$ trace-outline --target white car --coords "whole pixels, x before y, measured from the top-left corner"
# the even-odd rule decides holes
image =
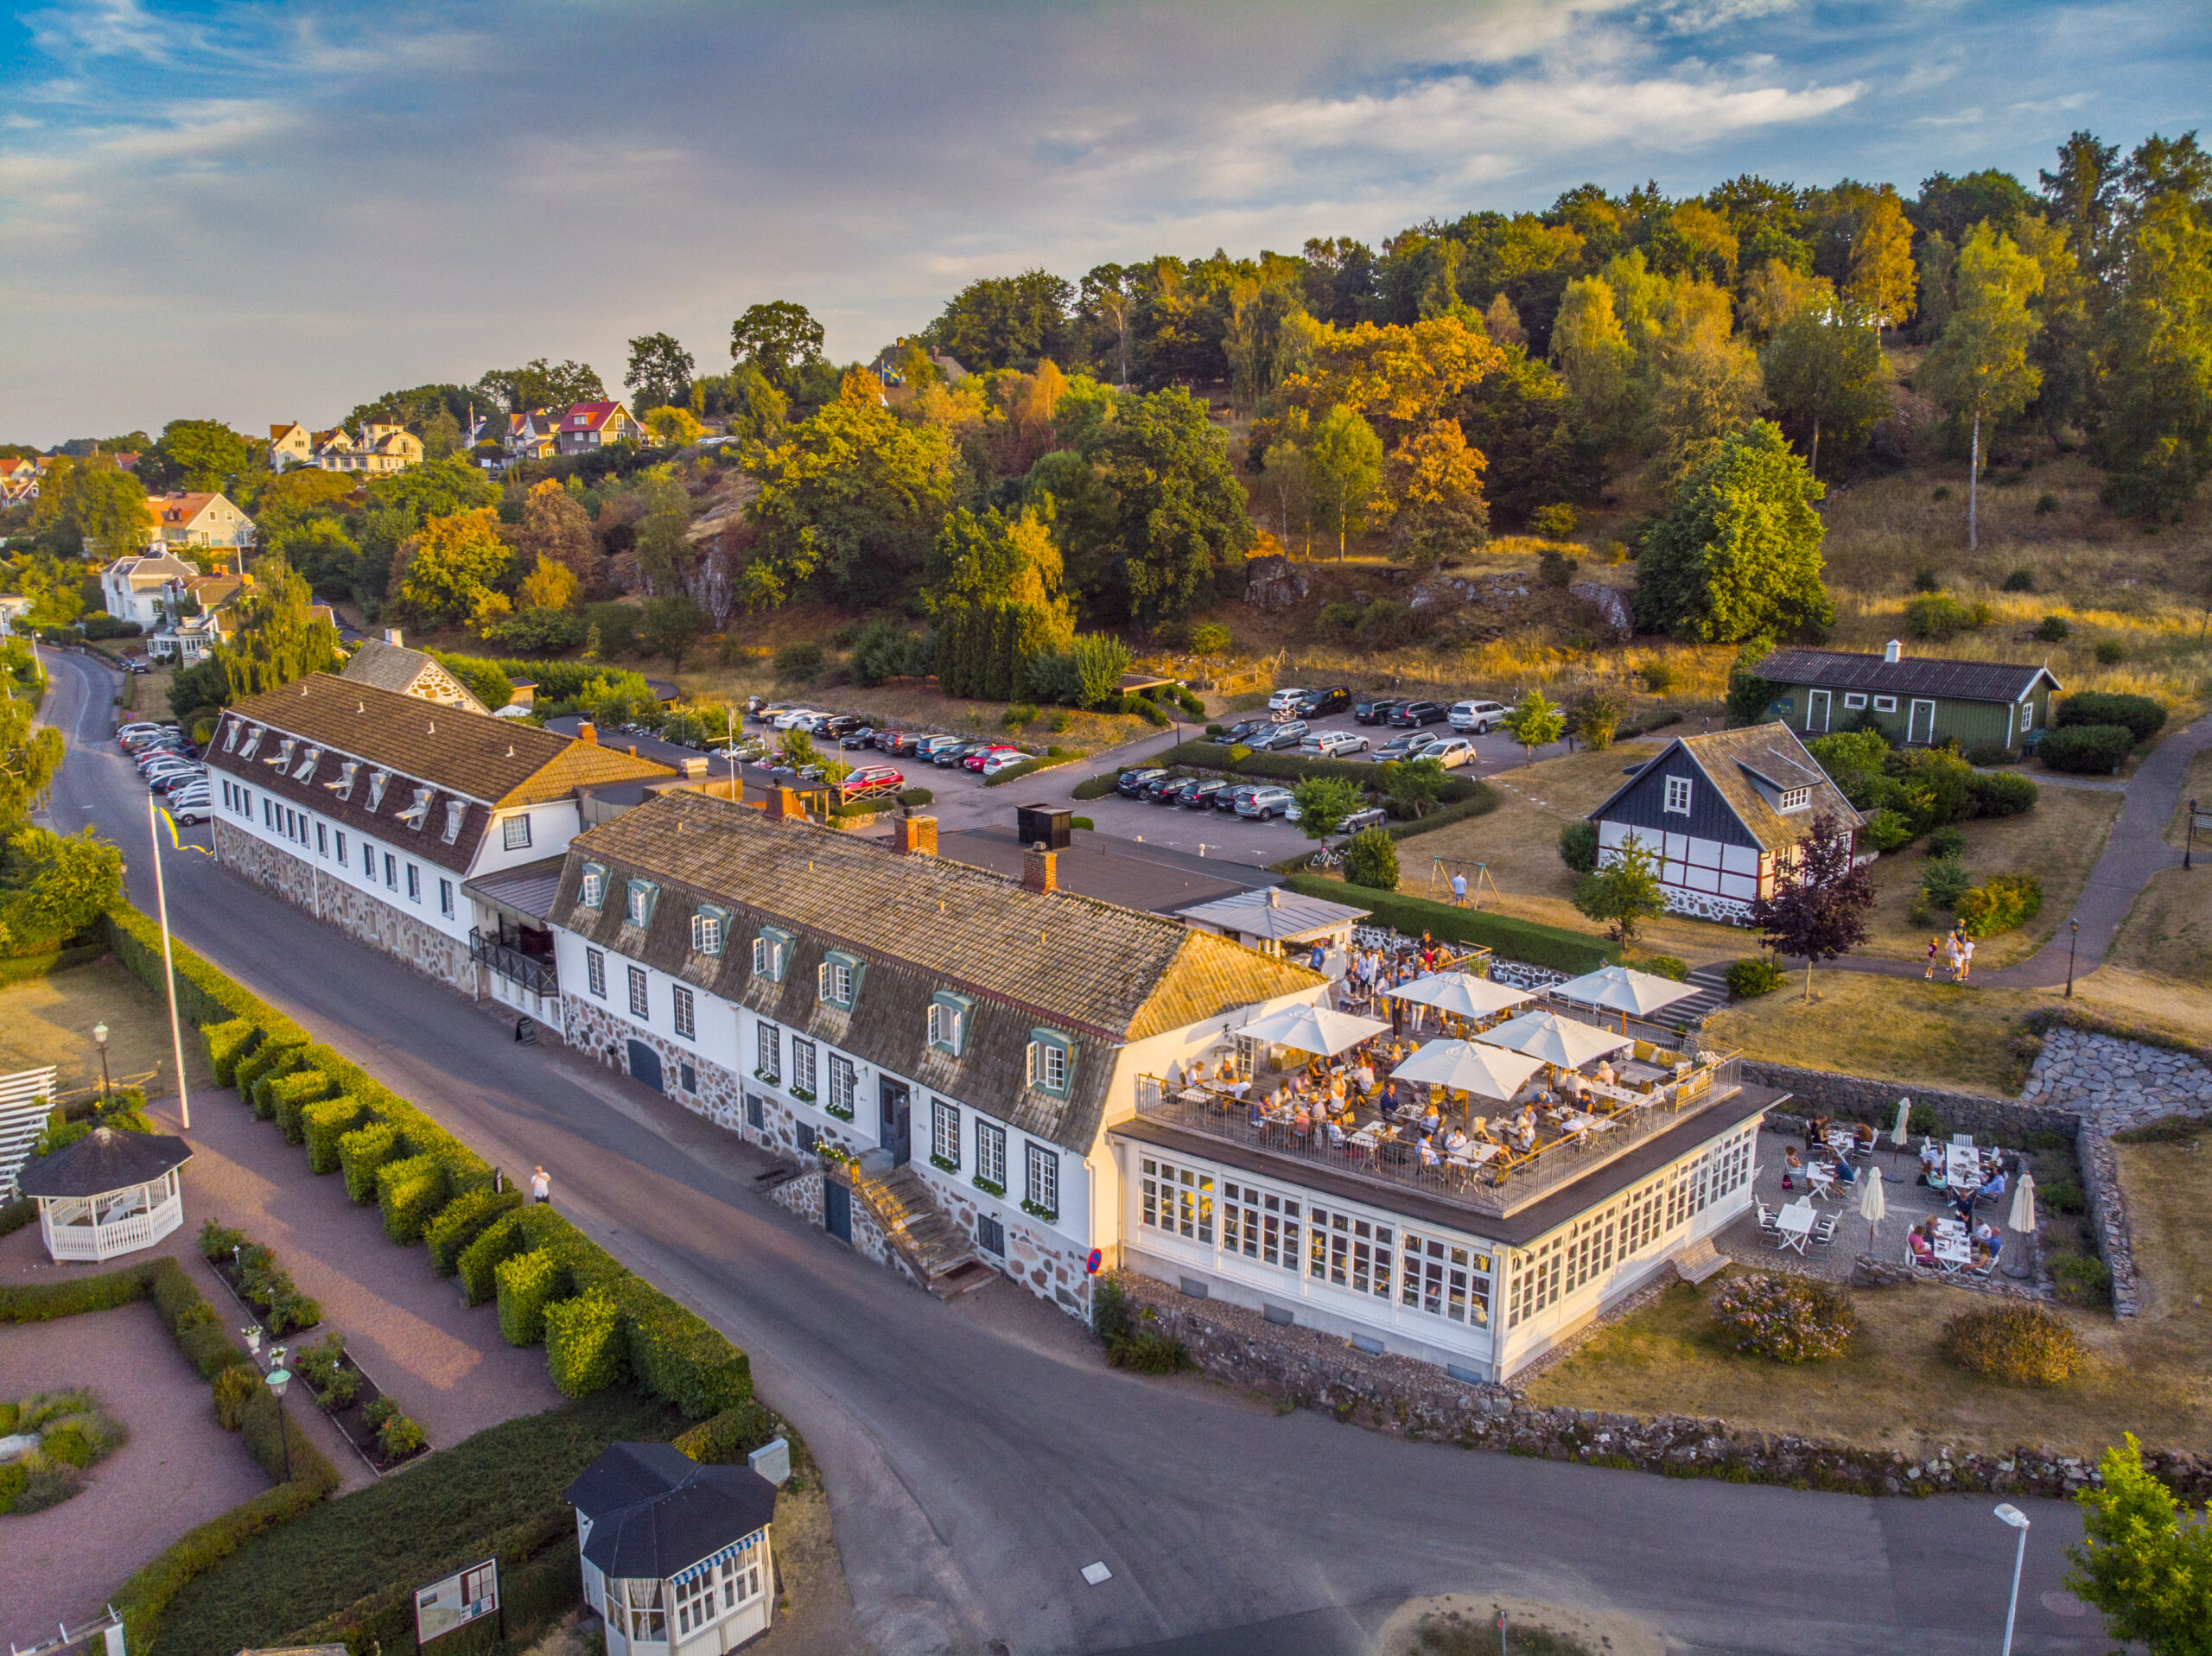
[[[1510,710],[1493,701],[1472,699],[1455,702],[1447,712],[1447,722],[1452,729],[1484,735],[1497,726],[1508,714]]]
[[[1433,741],[1419,753],[1421,758],[1436,761],[1446,769],[1458,768],[1476,762],[1479,756],[1471,740],[1465,737],[1450,737]]]
[[[170,814],[175,821],[181,825],[189,826],[209,821],[213,814],[212,802],[205,796],[180,803],[174,803],[170,808]]]
[[[993,753],[986,758],[981,767],[981,773],[987,777],[993,777],[1014,767],[1028,762],[1031,756],[1016,750],[1009,749]]]
[[[811,709],[798,708],[778,714],[773,721],[773,726],[781,732],[804,727],[810,728],[813,721],[826,715]]]
[[[1370,746],[1368,739],[1363,735],[1351,731],[1333,730],[1319,732],[1309,735],[1300,745],[1300,751],[1325,757],[1336,758],[1366,751]]]
[[[1273,692],[1267,704],[1269,713],[1294,712],[1310,693],[1303,688],[1287,687]]]

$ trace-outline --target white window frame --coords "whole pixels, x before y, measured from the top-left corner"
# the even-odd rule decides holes
[[[1025,1140],[1025,1200],[1032,1206],[1043,1209],[1058,1217],[1058,1154],[1056,1151],[1031,1140]]]
[[[754,974],[779,983],[785,981],[791,946],[788,935],[776,928],[765,928],[753,938],[753,968]]]
[[[726,923],[721,914],[702,910],[694,913],[691,918],[691,946],[694,952],[719,956],[722,951]]]
[[[672,986],[672,1021],[675,1033],[684,1039],[696,1040],[696,1005],[693,991],[688,987],[680,984]]]
[[[645,968],[632,963],[626,968],[629,997],[629,1008],[632,1014],[641,1021],[650,1023],[649,976]]]
[[[606,868],[595,864],[586,863],[580,880],[579,902],[584,906],[596,910],[603,908],[607,877]]]
[[[1807,809],[1810,803],[1811,791],[1809,786],[1781,790],[1777,809],[1784,815]]]
[[[958,1171],[961,1164],[959,1106],[941,1097],[931,1096],[931,1159],[945,1166],[945,1171]]]
[[[824,1107],[841,1108],[857,1116],[857,1067],[850,1058],[833,1051],[828,1058],[828,1094]]]
[[[927,1012],[926,1044],[932,1048],[956,1057],[963,1056],[973,1004],[965,997],[941,992],[934,994]]]
[[[842,951],[830,951],[817,968],[817,999],[840,1011],[851,1011],[855,1004],[864,968],[858,959]]]
[[[1873,709],[1877,712],[1885,712],[1894,713],[1897,707],[1897,698],[1894,695],[1876,695],[1873,698]]]
[[[531,817],[526,811],[507,816],[502,822],[502,847],[506,851],[530,848],[532,843]]]
[[[1868,699],[1866,693],[1846,692],[1843,696],[1843,705],[1847,710],[1864,710],[1868,705]]]
[[[781,1032],[779,1025],[762,1020],[756,1024],[756,1077],[772,1085],[781,1086]]]
[[[651,925],[658,891],[652,882],[632,879],[626,885],[625,923],[643,928]]]
[[[1073,1043],[1054,1031],[1033,1030],[1027,1050],[1026,1084],[1055,1097],[1065,1097],[1071,1088],[1076,1054]]]
[[[601,949],[588,947],[586,950],[587,980],[590,993],[603,1001],[607,997],[605,954]]]
[[[1693,810],[1694,788],[1693,779],[1685,776],[1669,775],[1664,778],[1663,810],[1669,814],[1691,815]]]
[[[791,1044],[791,1077],[789,1089],[795,1096],[804,1094],[804,1101],[810,1101],[817,1096],[817,1054],[816,1043],[794,1035]]]
[[[976,1120],[976,1165],[974,1178],[979,1183],[987,1181],[1002,1191],[1006,1189],[1006,1130],[978,1114]]]

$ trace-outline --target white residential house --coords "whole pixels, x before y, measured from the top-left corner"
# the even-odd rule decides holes
[[[149,497],[148,504],[156,519],[156,534],[160,542],[170,547],[185,545],[235,549],[251,546],[255,536],[251,518],[221,494],[192,492],[172,492]]]
[[[389,475],[421,462],[424,452],[421,441],[403,426],[370,422],[363,426],[358,439],[340,429],[321,435],[315,449],[315,463],[323,470],[360,473],[369,477]]]
[[[315,435],[297,422],[269,426],[269,463],[271,469],[280,472],[294,466],[315,465]]]
[[[102,604],[106,613],[118,621],[136,624],[149,634],[161,626],[170,613],[169,606],[174,600],[173,587],[198,577],[201,572],[195,567],[162,550],[118,558],[101,572]]]
[[[669,777],[666,768],[597,744],[321,673],[228,707],[206,754],[214,784],[214,850],[218,861],[341,930],[465,993],[552,1013],[550,936],[505,942],[496,931],[486,936],[464,881],[559,857],[583,822],[580,787]]]
[[[557,438],[565,414],[538,409],[509,414],[504,443],[506,464],[511,466],[523,460],[549,459],[557,452]]]

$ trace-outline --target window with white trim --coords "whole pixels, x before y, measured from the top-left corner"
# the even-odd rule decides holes
[[[579,901],[583,906],[595,910],[601,909],[604,903],[607,878],[607,870],[598,864],[585,863],[580,883]]]
[[[858,958],[842,951],[831,951],[817,968],[817,995],[821,1000],[838,1009],[849,1011],[853,1006],[863,967]]]
[[[1482,1327],[1489,1323],[1491,1257],[1460,1242],[1402,1232],[1400,1276],[1400,1304],[1447,1320]]]
[[[503,819],[502,839],[503,849],[511,851],[530,847],[532,842],[531,818],[527,813],[518,813]]]
[[[1692,778],[1678,776],[1669,776],[1665,778],[1664,810],[1669,813],[1690,814],[1692,808]]]
[[[440,909],[442,917],[450,919],[455,917],[454,888],[451,880],[442,878],[439,879]]]
[[[1563,1238],[1555,1236],[1538,1247],[1522,1253],[1515,1260],[1508,1327],[1517,1327],[1525,1320],[1559,1301],[1563,1273],[1560,1256]]]
[[[1391,1297],[1395,1234],[1391,1227],[1316,1206],[1312,1209],[1308,1235],[1308,1275],[1313,1279],[1387,1300]]]
[[[934,994],[927,1012],[927,1042],[931,1047],[957,1057],[963,1055],[974,1003],[968,997],[939,991]]]
[[[586,953],[588,982],[591,993],[599,999],[605,999],[607,993],[604,952],[595,948],[588,948]]]
[[[1809,786],[1782,790],[1778,798],[1777,809],[1785,814],[1804,809],[1809,805],[1811,794]]]
[[[1876,695],[1873,699],[1873,707],[1876,712],[1896,712],[1897,706],[1897,698],[1894,695]]]
[[[672,1014],[674,1029],[677,1035],[686,1039],[696,1039],[695,1000],[693,990],[678,984],[672,988]]]
[[[976,1182],[988,1182],[1003,1192],[1006,1175],[1006,1134],[1004,1129],[978,1116],[976,1122]]]
[[[772,1084],[780,1084],[781,1068],[780,1056],[780,1031],[777,1025],[764,1021],[756,1025],[756,1071],[758,1077]]]
[[[658,887],[652,882],[632,879],[626,882],[625,918],[627,924],[643,927],[650,925],[658,893]]]
[[[791,952],[791,940],[787,933],[774,928],[764,928],[754,938],[753,947],[753,970],[754,974],[780,983],[785,980]]]
[[[1169,1234],[1208,1244],[1213,1241],[1215,1219],[1214,1177],[1162,1160],[1145,1158],[1141,1165],[1141,1223]]]
[[[1072,1069],[1073,1044],[1056,1031],[1039,1029],[1032,1031],[1027,1050],[1026,1078],[1027,1085],[1055,1096],[1065,1096],[1068,1090]]]
[[[635,1016],[650,1022],[649,981],[646,970],[632,964],[627,968],[630,1012]]]
[[[1223,1251],[1296,1272],[1301,1270],[1300,1201],[1254,1187],[1225,1181],[1221,1187],[1220,1219]]]
[[[960,1164],[959,1107],[945,1099],[933,1097],[931,1102],[931,1151],[933,1159],[942,1164],[947,1171],[957,1171]]]
[[[728,917],[726,911],[710,905],[696,910],[691,919],[691,946],[694,951],[713,956],[721,956],[728,928]]]
[[[829,1107],[849,1113],[855,1111],[857,1091],[857,1075],[855,1067],[850,1059],[833,1052],[829,1058]]]
[[[791,1045],[791,1092],[810,1101],[815,1098],[817,1090],[817,1047],[812,1041],[794,1037]]]
[[[1843,697],[1843,702],[1847,710],[1866,709],[1868,701],[1867,695],[1864,693],[1846,692]]]
[[[1057,1152],[1033,1141],[1026,1144],[1026,1198],[1029,1203],[1057,1216],[1058,1158]]]

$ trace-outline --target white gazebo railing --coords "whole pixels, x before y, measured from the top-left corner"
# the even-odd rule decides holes
[[[55,1261],[100,1261],[150,1246],[177,1229],[182,1222],[180,1172],[174,1168],[155,1181],[92,1197],[48,1198],[41,1202],[41,1232],[49,1254]]]

